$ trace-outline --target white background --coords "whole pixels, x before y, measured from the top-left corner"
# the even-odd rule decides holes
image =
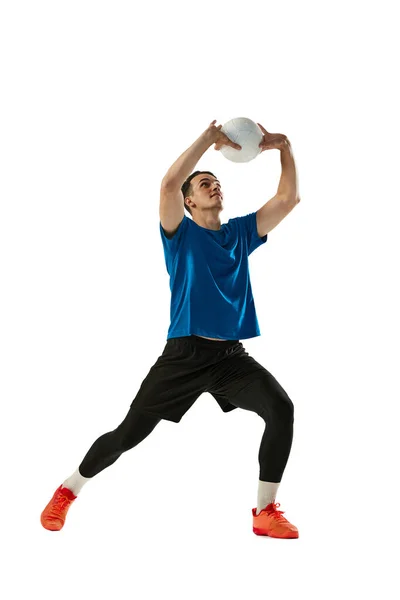
[[[393,2],[156,2],[22,1],[2,1],[0,13],[1,91],[1,230],[1,537],[4,554],[2,584],[8,598],[203,598],[344,598],[397,596],[395,568],[399,495],[395,487],[398,473],[398,279],[398,158],[397,27]],[[261,123],[268,131],[286,134],[291,142],[298,171],[301,202],[250,257],[250,271],[261,336],[243,341],[246,350],[278,379],[295,404],[294,442],[277,498],[286,517],[299,528],[299,540],[279,540],[253,535],[251,508],[257,506],[258,452],[264,426],[259,415],[238,409],[225,415],[210,394],[203,394],[178,425],[163,420],[144,441],[86,484],[72,507],[62,532],[43,530],[39,515],[58,486],[76,469],[97,437],[119,426],[146,375],[165,347],[169,320],[170,291],[159,228],[159,191],[161,179],[172,164],[216,118],[218,125],[240,115]],[[271,149],[248,164],[232,164],[211,146],[196,167],[216,173],[226,197],[220,222],[255,211],[276,193],[280,175],[280,152]]]

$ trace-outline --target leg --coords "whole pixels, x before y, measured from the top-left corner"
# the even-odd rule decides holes
[[[101,471],[115,462],[122,453],[132,448],[146,438],[162,418],[178,423],[186,412],[205,390],[207,383],[202,375],[204,359],[201,353],[193,359],[192,349],[186,343],[186,338],[173,338],[167,342],[162,354],[150,370],[143,382],[123,422],[114,430],[103,435],[97,439],[89,450],[78,468],[56,491],[41,515],[41,522],[44,528],[55,531],[60,530],[64,525],[67,512],[84,484]]]
[[[228,401],[233,407],[245,409],[256,413],[264,420],[266,424],[259,451],[260,480],[279,483],[281,479],[289,457],[293,438],[294,406],[286,392],[273,376],[264,368],[259,365],[259,371],[252,373],[244,379],[240,369],[240,363],[235,365],[236,373],[240,373],[242,379],[236,380],[234,372],[229,372],[229,381],[225,377],[223,386],[212,388],[208,390],[221,404]]]
[[[252,380],[236,396],[228,398],[230,402],[237,407],[256,412],[262,417],[266,424],[261,443],[258,457],[260,469],[260,480],[279,483],[281,479],[289,457],[293,438],[294,406],[288,395],[272,375],[266,371],[254,376]]]
[[[261,416],[265,422],[265,427],[260,446],[258,458],[260,469],[259,473],[258,504],[259,509],[274,501],[290,453],[293,436],[294,408],[293,403],[283,388],[269,372],[246,353],[241,352],[234,360],[228,360],[221,364],[223,371],[214,385],[208,390],[219,403],[223,410],[227,411],[231,408],[240,408],[254,412]]]
[[[131,405],[130,409],[123,422],[114,430],[103,435],[95,441],[84,458],[77,471],[62,484],[76,495],[87,481],[104,469],[111,465],[120,457],[122,453],[134,447],[150,434],[157,424],[163,419],[178,423],[189,408],[204,391],[205,385],[202,377],[196,376],[196,369],[203,366],[204,359],[201,353],[194,359],[192,350],[186,344],[185,339],[175,338],[168,341],[162,354],[150,370]]]
[[[249,410],[257,408],[257,412],[266,423],[260,446],[258,458],[260,467],[257,506],[257,514],[269,504],[275,502],[277,491],[283,475],[289,456],[292,444],[294,416],[294,406],[287,394],[273,376],[268,371],[259,378],[254,380],[243,389],[231,402],[239,407]]]
[[[261,414],[266,424],[265,430],[262,438],[259,452],[260,480],[271,482],[280,482],[289,457],[293,438],[294,410],[294,406],[287,394],[274,378],[268,380],[268,399],[266,396],[267,391],[265,387],[260,393],[264,394],[265,407]]]
[[[157,417],[142,414],[131,408],[124,420],[114,431],[105,434],[95,441],[77,471],[58,488],[44,510],[41,515],[41,523],[44,528],[53,531],[57,531],[63,528],[67,513],[72,503],[76,498],[83,485],[92,477],[115,462],[122,453],[136,445],[150,433],[161,419]]]
[[[74,495],[78,495],[84,485],[91,478],[115,462],[120,457],[122,453],[134,447],[150,434],[161,419],[160,418],[140,413],[132,408],[130,408],[129,412],[121,424],[113,431],[107,433],[98,438],[91,447],[79,467],[69,478],[64,481],[62,485],[72,491]]]
[[[97,439],[87,453],[79,467],[79,471],[82,476],[88,478],[93,477],[106,468],[111,465],[126,451],[134,447],[146,438],[160,421],[160,418],[140,413],[131,408],[123,421],[115,430],[105,434]]]

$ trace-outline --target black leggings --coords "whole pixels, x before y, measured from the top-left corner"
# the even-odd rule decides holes
[[[85,477],[92,477],[114,463],[121,455],[124,452],[131,449],[142,441],[150,434],[161,419],[157,417],[150,416],[130,409],[125,419],[115,430],[105,434],[98,438],[91,447],[79,467],[79,473]]]
[[[163,418],[177,423],[203,392],[210,392],[225,413],[239,407],[256,413],[265,421],[265,429],[262,437],[258,456],[260,469],[259,480],[280,483],[292,446],[294,415],[294,407],[292,401],[277,380],[261,365],[248,355],[240,342],[234,340],[221,342],[191,336],[186,338],[169,339],[163,352],[145,379],[125,418],[117,428],[99,437],[89,450],[78,469],[84,477],[92,477],[115,462],[124,453],[143,441]]]
[[[134,447],[146,438],[160,422],[161,418],[140,413],[131,408],[123,421],[115,430],[103,435],[96,440],[86,455],[79,467],[79,473],[85,477],[92,477],[115,462],[123,453]],[[259,478],[263,481],[280,483],[288,459],[292,443],[294,422],[292,409],[285,404],[281,415],[268,419],[268,412],[261,412],[260,415],[266,423],[260,446],[258,458],[259,462]],[[246,405],[241,407],[246,409]]]

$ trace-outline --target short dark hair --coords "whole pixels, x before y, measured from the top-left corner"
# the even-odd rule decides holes
[[[193,194],[193,188],[191,184],[191,180],[196,176],[203,173],[213,175],[211,176],[216,177],[214,174],[208,171],[195,171],[188,177],[182,186],[181,189],[184,198]],[[192,216],[192,213],[190,208],[185,202],[184,207]]]

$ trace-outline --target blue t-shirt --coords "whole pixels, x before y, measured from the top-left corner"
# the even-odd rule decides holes
[[[173,237],[168,239],[160,223],[160,230],[164,251],[166,267],[170,277],[171,302],[170,311],[170,323],[167,339],[185,336],[196,335],[220,339],[238,340],[260,336],[260,331],[250,281],[248,257],[255,249],[266,242],[268,235],[260,238],[257,232],[256,211],[248,215],[231,219],[217,231],[202,227],[185,215]]]

